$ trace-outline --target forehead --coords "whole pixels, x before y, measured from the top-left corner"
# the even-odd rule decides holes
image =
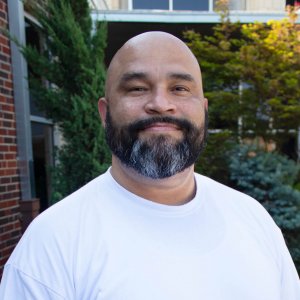
[[[186,45],[175,40],[164,40],[166,41],[152,39],[154,40],[141,41],[125,44],[119,51],[109,67],[108,74],[108,81],[116,83],[123,75],[124,73],[139,72],[144,72],[152,76],[159,74],[160,77],[172,73],[184,73],[189,74],[195,78],[201,80],[200,69],[196,59]]]

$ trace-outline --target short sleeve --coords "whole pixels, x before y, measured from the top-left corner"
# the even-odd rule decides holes
[[[0,290],[0,299],[5,300],[19,299],[26,300],[40,299],[47,300],[61,300],[65,298],[56,292],[34,278],[28,275],[11,265],[6,265],[4,271],[1,283]]]

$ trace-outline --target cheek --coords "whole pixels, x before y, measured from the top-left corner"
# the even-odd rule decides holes
[[[138,98],[133,101],[132,99],[128,99],[125,97],[120,97],[118,100],[114,99],[115,100],[111,102],[110,112],[113,117],[117,122],[126,123],[132,122],[132,120],[140,119],[143,115],[144,112],[143,107],[143,103],[142,98],[140,102]]]
[[[198,125],[203,123],[205,116],[206,107],[205,102],[201,101],[200,102],[198,98],[197,100],[189,102],[190,103],[182,104],[182,105],[180,109],[185,118],[186,118]]]
[[[127,125],[140,118],[141,118],[141,113],[138,113],[137,109],[135,105],[131,105],[127,103],[124,103],[113,106],[110,110],[111,118],[118,126],[122,126]]]

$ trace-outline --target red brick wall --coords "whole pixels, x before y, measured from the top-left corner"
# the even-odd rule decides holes
[[[16,127],[13,91],[12,72],[10,48],[10,43],[7,37],[0,33],[0,278],[3,271],[3,266],[8,258],[21,235],[20,211],[19,207],[20,195],[20,183],[18,174],[17,163]],[[8,28],[7,0],[0,0],[0,28]]]

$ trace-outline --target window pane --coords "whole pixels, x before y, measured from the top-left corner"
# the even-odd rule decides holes
[[[134,0],[132,1],[133,9],[159,9],[168,10],[169,8],[169,1],[167,0],[151,0],[153,1],[145,0]]]
[[[173,9],[176,10],[189,10],[208,11],[209,9],[209,0],[173,0]]]
[[[40,198],[41,211],[42,211],[49,207],[50,201],[51,187],[50,180],[49,167],[53,165],[53,159],[52,155],[53,149],[53,130],[52,126],[45,124],[35,122],[31,122],[32,136],[32,147],[33,153],[34,173],[35,187],[36,197]]]
[[[230,0],[229,3],[229,10],[246,10],[246,0]],[[219,0],[214,0],[213,4],[214,8],[214,11],[217,7],[217,1]]]

